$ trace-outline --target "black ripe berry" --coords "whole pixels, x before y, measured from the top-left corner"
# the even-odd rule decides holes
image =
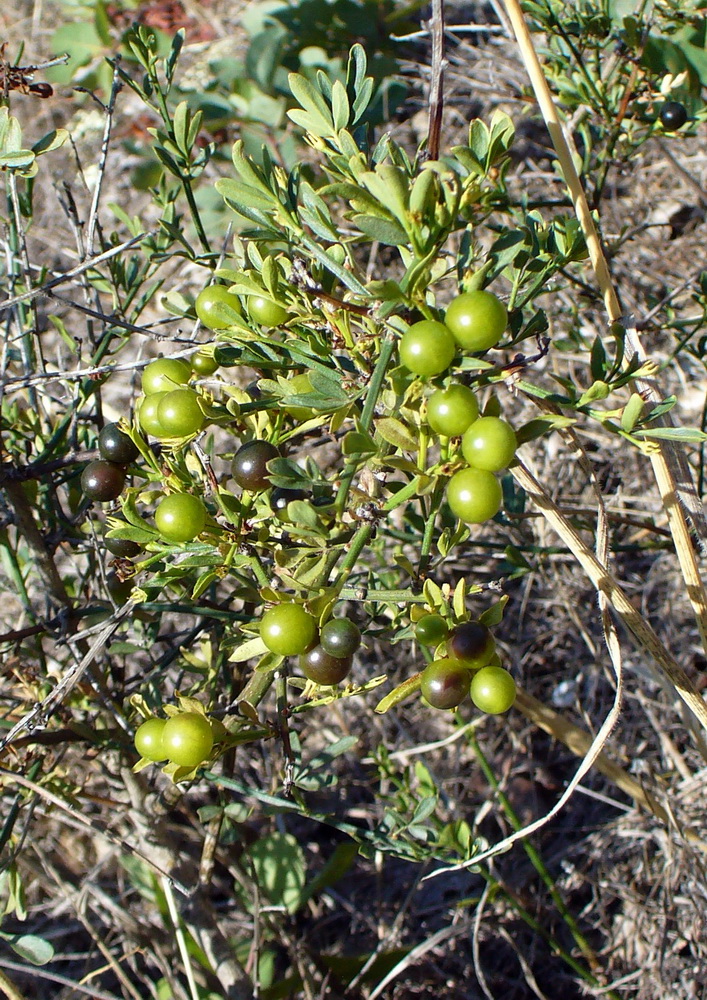
[[[233,478],[242,489],[253,491],[261,491],[266,489],[271,485],[266,464],[271,460],[280,456],[278,449],[269,442],[262,440],[253,440],[243,445],[234,456],[232,467]]]
[[[120,430],[117,423],[109,423],[104,426],[99,435],[98,442],[98,447],[102,458],[109,462],[126,465],[136,460],[139,455],[139,451],[130,438]]]
[[[121,466],[107,461],[97,460],[89,463],[85,468],[81,476],[81,487],[84,494],[89,500],[105,502],[116,499],[122,492],[125,482],[125,471]]]
[[[675,131],[681,128],[688,120],[688,114],[686,108],[682,103],[674,101],[668,101],[660,108],[659,117],[663,128],[667,131]]]

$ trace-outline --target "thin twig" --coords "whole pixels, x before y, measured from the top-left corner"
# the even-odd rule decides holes
[[[154,358],[145,358],[121,364],[109,364],[67,372],[50,372],[32,377],[17,376],[6,379],[4,385],[5,390],[15,391],[34,385],[45,383],[49,381],[74,381],[120,371],[130,371],[146,367]],[[193,353],[194,345],[192,344],[189,349],[181,350],[168,355],[171,358],[183,358]]]
[[[15,523],[33,555],[36,569],[41,577],[47,593],[57,604],[68,608],[72,603],[43,537],[37,526],[27,495],[19,483],[6,481],[4,485],[5,493],[14,513]],[[0,751],[4,744],[0,743]]]
[[[29,978],[36,977],[60,984],[88,996],[94,1000],[120,1000],[116,995],[104,992],[91,987],[87,987],[69,978],[39,967],[26,965],[0,958],[0,967],[6,969],[19,972]],[[8,995],[13,1000],[22,995],[16,992]]]
[[[31,300],[40,295],[44,295],[51,289],[66,282],[105,261],[115,256],[151,235],[151,231],[145,231],[116,246],[112,247],[100,254],[83,261],[63,274],[41,285],[31,289],[19,295],[10,298],[0,303],[0,310],[11,307],[20,302],[25,302]]]
[[[106,108],[106,118],[97,175],[89,216],[87,235],[87,252],[90,256],[93,252],[96,228],[98,224],[98,210],[104,179],[111,134],[113,118],[117,96],[123,85],[118,69],[121,56],[116,54],[113,64],[113,79],[109,102]]]
[[[427,153],[430,159],[435,160],[439,159],[441,129],[444,100],[443,88],[444,84],[444,71],[446,64],[444,58],[444,0],[432,0],[432,15],[430,23],[430,28],[432,36],[432,50],[429,123]]]
[[[46,721],[57,707],[71,692],[100,651],[104,648],[123,620],[131,614],[136,604],[129,599],[124,606],[115,612],[79,662],[67,670],[60,681],[43,701],[39,703],[18,722],[9,731],[0,741],[0,753],[23,731],[46,725]],[[22,488],[16,485],[17,490]]]
[[[176,889],[186,897],[191,896],[191,891],[183,884],[166,871],[141,849],[134,846],[127,841],[116,836],[93,821],[86,818],[78,807],[72,806],[45,786],[40,785],[9,769],[0,767],[0,775],[28,790],[33,792],[41,798],[51,803],[63,812],[67,813],[80,828],[90,830],[106,840],[122,851],[126,851],[139,858],[150,866],[156,873],[169,879]],[[7,964],[0,961],[0,966]]]
[[[169,914],[174,930],[180,955],[187,979],[192,1000],[199,1000],[200,993],[195,979],[187,944],[177,908],[173,890],[169,877],[163,876],[161,881],[167,904]]]

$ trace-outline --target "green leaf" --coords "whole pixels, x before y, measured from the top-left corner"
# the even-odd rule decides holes
[[[672,428],[658,428],[650,430],[642,430],[634,432],[635,437],[643,439],[651,439],[699,443],[707,440],[707,434],[695,427],[676,427]]]
[[[267,653],[269,650],[259,635],[254,638],[247,640],[237,647],[228,657],[229,662],[241,663],[257,656],[261,656]]]
[[[414,694],[419,691],[421,682],[421,673],[417,673],[400,684],[379,701],[374,710],[377,714],[384,714],[392,708]]]
[[[422,798],[419,802],[415,810],[413,817],[410,825],[423,823],[426,819],[434,813],[437,805],[437,795],[430,795]]]
[[[250,185],[228,178],[222,178],[216,181],[214,187],[224,199],[228,205],[238,211],[245,207],[266,211],[272,211],[273,205],[280,204],[273,194],[264,192],[261,188],[256,188]]]
[[[357,454],[377,453],[377,446],[373,438],[366,434],[354,431],[347,432],[342,441],[342,452],[345,456]]]
[[[385,245],[397,246],[409,243],[409,237],[400,224],[395,221],[369,215],[357,214],[352,219],[353,223],[368,237]]]
[[[219,574],[212,570],[209,570],[201,575],[198,579],[192,591],[192,599],[196,599],[202,595],[211,585],[219,580]]]
[[[340,739],[321,752],[297,770],[294,779],[296,785],[304,789],[313,791],[332,784],[334,777],[331,766],[333,761],[338,757],[351,750],[358,742],[358,736],[348,736]]]
[[[322,122],[320,118],[305,111],[294,109],[288,111],[287,115],[293,123],[315,136],[320,137],[329,137],[332,133],[332,126]]]
[[[516,230],[503,233],[491,246],[490,253],[496,263],[496,272],[499,273],[506,267],[514,263],[520,252],[525,248],[527,235],[524,230]]]
[[[334,850],[318,873],[307,885],[301,896],[301,904],[320,892],[325,888],[334,884],[342,878],[350,869],[358,853],[358,844],[352,840],[346,840],[336,845]]]
[[[33,145],[32,151],[37,155],[52,151],[64,145],[69,137],[69,133],[66,129],[60,128],[48,133]]]
[[[280,65],[288,36],[288,31],[283,25],[271,23],[252,37],[246,55],[245,65],[248,76],[255,80],[263,90],[271,92],[277,70]]]
[[[6,941],[15,953],[25,960],[37,966],[45,965],[54,958],[54,949],[51,943],[44,938],[31,934],[11,934],[0,931],[0,937]]]
[[[512,120],[506,113],[496,109],[493,113],[490,123],[490,137],[488,155],[488,162],[489,166],[507,151],[513,143],[515,135],[515,127]]]
[[[187,136],[189,124],[189,113],[187,101],[182,101],[176,106],[173,117],[173,128],[176,144],[179,150],[183,152],[187,152]]]
[[[54,314],[49,314],[48,318],[59,334],[64,342],[72,353],[79,355],[80,351],[80,347],[72,336],[68,331],[62,318]]]
[[[489,130],[485,123],[479,119],[475,119],[470,123],[469,138],[469,147],[478,161],[482,164],[486,163],[490,140],[490,135]]]
[[[31,167],[35,159],[35,155],[29,150],[18,150],[20,151],[0,154],[0,169],[7,169],[11,170],[24,171]]]
[[[503,595],[499,601],[482,613],[479,619],[480,622],[490,628],[499,624],[502,620],[505,607],[509,599],[509,595]]]
[[[297,463],[290,459],[282,458],[277,458],[272,460],[268,464],[269,476],[271,483],[275,486],[279,486],[285,488],[308,488],[313,481]]]
[[[135,500],[135,495],[129,493],[125,495],[122,503],[123,515],[130,524],[140,529],[147,531],[154,537],[157,533],[142,516],[137,508]],[[114,537],[122,537],[118,535]]]
[[[466,614],[466,605],[467,587],[465,579],[462,576],[459,580],[455,588],[453,598],[453,609],[455,616],[458,620],[463,620]]]
[[[180,28],[173,37],[171,43],[170,51],[165,61],[165,74],[168,81],[172,81],[177,62],[185,40],[185,28]]]
[[[338,79],[333,83],[332,92],[332,112],[334,128],[337,133],[346,128],[349,122],[350,110],[349,102],[345,87]]]
[[[287,513],[293,523],[313,529],[319,527],[319,521],[316,510],[308,501],[302,500],[292,500],[287,505]]]
[[[365,288],[351,272],[344,267],[328,252],[320,247],[316,242],[306,235],[300,235],[300,242],[316,260],[339,279],[351,291],[363,297],[369,298]]]
[[[158,532],[133,526],[126,526],[119,528],[110,530],[106,533],[107,537],[129,540],[144,545],[158,538]]]
[[[347,69],[347,87],[349,91],[349,96],[353,95],[352,105],[353,111],[352,125],[356,124],[367,110],[372,96],[374,83],[372,78],[366,76],[367,62],[365,51],[360,44],[356,43],[351,49]]]
[[[307,78],[297,73],[290,73],[287,78],[291,92],[302,108],[310,114],[314,120],[319,121],[319,127],[327,130],[325,134],[331,134],[333,122],[329,108],[323,96]]]
[[[388,443],[404,451],[415,451],[418,446],[418,441],[409,428],[401,421],[393,417],[385,417],[378,420],[375,425],[377,433]]]
[[[601,339],[598,335],[592,343],[590,368],[592,377],[595,381],[600,381],[604,379],[607,371],[607,363],[606,352]]]
[[[296,838],[291,834],[274,831],[255,842],[249,849],[248,854],[255,878],[261,891],[273,906],[282,906],[290,913],[295,913],[300,905],[305,884],[305,863],[304,854]]]
[[[577,423],[577,419],[558,414],[538,417],[531,420],[516,429],[516,436],[518,445],[534,440],[551,431],[556,429],[560,429],[571,426]]]

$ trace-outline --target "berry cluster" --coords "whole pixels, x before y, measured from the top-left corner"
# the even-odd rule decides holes
[[[432,433],[457,440],[467,467],[455,473],[447,484],[447,500],[453,513],[467,523],[478,523],[496,515],[501,503],[501,489],[495,475],[513,460],[517,442],[512,426],[498,416],[481,412],[473,389],[459,381],[451,381],[433,390],[426,404],[426,418]],[[421,691],[429,706],[455,708],[469,693],[477,707],[489,713],[504,712],[512,705],[516,689],[511,675],[500,666],[490,629],[479,622],[464,622],[451,628],[440,614],[427,614],[415,624],[415,637],[423,644],[435,647],[435,657],[421,675]],[[322,624],[304,605],[291,600],[271,606],[261,617],[260,636],[266,649],[277,656],[296,657],[303,676],[317,685],[336,685],[348,676],[362,637],[358,626],[348,618],[331,617]],[[212,411],[207,396],[192,379],[213,374],[219,367],[209,349],[200,348],[188,361],[164,358],[149,363],[142,374],[142,394],[136,405],[136,422],[141,431],[180,449],[204,428]],[[497,344],[507,325],[506,307],[491,292],[475,291],[457,296],[446,311],[444,323],[427,320],[412,325],[399,342],[400,361],[415,375],[426,378],[446,372],[458,351],[485,351]],[[210,755],[214,745],[213,724],[198,712],[182,711],[166,720],[153,717],[140,725],[135,745],[145,760],[165,760],[180,766],[196,766]],[[238,447],[231,462],[232,479],[246,494],[269,492],[269,507],[279,521],[289,520],[288,505],[294,501],[332,501],[331,493],[320,497],[301,490],[273,485],[272,461],[285,457],[279,446],[259,436]],[[217,332],[234,326],[247,313],[253,323],[269,328],[283,324],[290,316],[283,306],[262,296],[250,295],[243,304],[239,296],[222,285],[210,285],[196,297],[196,314],[204,325]],[[194,492],[172,490],[156,503],[155,526],[165,542],[182,543],[194,540],[205,530],[210,517],[203,499]],[[288,401],[290,395],[305,396],[313,390],[310,375],[304,372],[289,376],[289,392],[279,398],[263,400],[263,384],[248,394],[268,408],[276,406],[291,420],[301,423],[317,415],[316,409]],[[109,496],[114,499],[124,484],[126,463],[137,458],[138,450],[127,436],[115,428],[101,437],[101,455],[119,474],[120,488]],[[117,555],[133,556],[141,546],[129,541],[108,538],[107,545]]]
[[[125,484],[128,465],[139,457],[139,451],[129,437],[121,431],[117,423],[111,423],[104,426],[99,435],[98,447],[101,458],[91,462],[84,468],[81,477],[81,487],[84,494],[89,500],[105,502],[115,500],[121,493]]]
[[[446,437],[462,436],[462,453],[468,467],[453,475],[447,487],[447,500],[455,516],[468,523],[481,523],[493,517],[501,507],[502,491],[494,473],[506,468],[513,459],[517,445],[515,433],[509,423],[495,416],[480,416],[477,400],[471,388],[454,381],[445,388],[436,389],[427,401],[427,420],[432,430]],[[485,351],[496,346],[506,327],[508,318],[506,308],[496,296],[486,291],[478,290],[456,296],[445,313],[445,322],[425,321],[412,325],[400,340],[400,361],[414,374],[425,377],[443,374],[449,367],[458,349],[475,352]]]
[[[260,634],[264,644],[272,652],[282,656],[299,656],[299,667],[308,679],[320,685],[334,685],[344,680],[351,668],[354,654],[361,644],[361,633],[357,625],[348,618],[333,618],[326,622],[319,632],[316,619],[299,604],[285,603],[274,606],[266,611],[261,619]]]
[[[488,627],[477,621],[467,621],[448,629],[445,619],[437,614],[426,614],[415,625],[415,637],[423,645],[440,647],[435,651],[445,654],[431,661],[422,673],[420,689],[425,700],[433,707],[443,709],[455,708],[469,695],[477,708],[488,715],[505,713],[515,702],[516,688],[512,675],[501,666],[492,634]]]
[[[168,761],[181,767],[196,768],[210,757],[215,741],[213,723],[204,715],[199,712],[180,712],[165,719],[153,716],[142,723],[136,731],[134,740],[136,749],[142,758],[154,762]]]

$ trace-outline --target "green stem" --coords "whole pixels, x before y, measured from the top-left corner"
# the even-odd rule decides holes
[[[414,593],[411,589],[388,590],[369,590],[364,586],[360,588],[352,587],[342,587],[339,593],[340,600],[361,601],[367,601],[391,604],[427,603],[427,599],[424,595]]]
[[[249,558],[249,563],[252,569],[254,576],[261,587],[266,587],[270,586],[270,580],[267,575],[260,559],[257,553],[252,553]]]
[[[368,433],[372,422],[374,413],[392,355],[396,345],[396,339],[392,332],[388,332],[383,338],[379,355],[371,377],[360,421],[360,428],[364,433]],[[351,484],[359,466],[364,459],[360,454],[353,454],[349,459],[342,473],[340,486],[336,498],[336,507],[339,513],[343,512],[346,507]]]
[[[418,578],[423,579],[426,574],[430,561],[430,555],[435,525],[439,508],[444,493],[445,483],[439,479],[435,486],[430,505],[430,512],[426,520],[423,538],[420,553],[420,558],[418,566]]]
[[[408,483],[381,505],[381,511],[390,512],[405,503],[419,496],[419,489],[420,489],[418,477],[416,476]]]
[[[211,252],[211,247],[204,229],[198,208],[196,203],[190,178],[180,174],[180,178],[189,207],[198,237],[203,249],[207,254]]]
[[[373,530],[373,526],[369,524],[364,524],[358,529],[351,542],[348,551],[341,563],[338,574],[333,585],[337,591],[341,589],[358,559],[362,551],[365,547],[370,539]]]
[[[489,883],[493,886],[498,886],[514,910],[528,926],[548,943],[556,954],[586,982],[595,987],[601,986],[600,982],[578,961],[559,944],[548,931],[520,902],[510,890],[496,879],[485,869],[480,869],[479,874]],[[611,1000],[620,1000],[620,996],[610,989],[605,995]]]

